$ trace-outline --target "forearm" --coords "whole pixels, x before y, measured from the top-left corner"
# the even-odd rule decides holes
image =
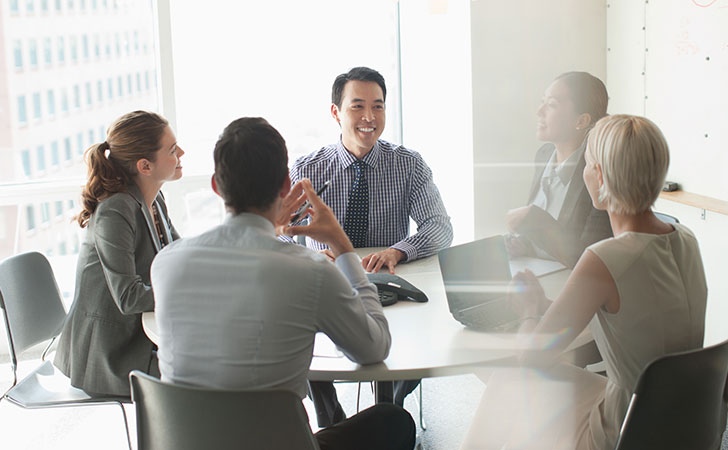
[[[333,318],[335,329],[329,334],[337,345],[346,355],[351,360],[361,364],[367,364],[380,362],[385,359],[388,355],[391,344],[391,338],[386,317],[379,302],[377,288],[368,280],[357,255],[351,252],[342,254],[336,259],[335,264],[344,275],[356,293],[357,301],[350,305],[352,309],[344,308],[341,312],[347,316]]]
[[[436,254],[441,249],[449,247],[453,239],[453,230],[448,216],[438,216],[425,220],[418,228],[418,232],[394,244],[391,247],[401,251],[406,255],[403,261],[410,261]]]

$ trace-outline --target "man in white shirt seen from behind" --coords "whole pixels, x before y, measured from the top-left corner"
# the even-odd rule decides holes
[[[374,285],[369,282],[350,241],[330,209],[317,197],[308,180],[303,180],[292,187],[288,172],[286,143],[275,129],[262,118],[241,118],[227,126],[214,148],[215,172],[212,179],[213,188],[223,199],[230,214],[221,225],[199,236],[174,242],[157,255],[152,267],[152,283],[155,289],[156,315],[160,336],[158,357],[162,379],[170,382],[221,389],[282,388],[293,390],[303,398],[307,391],[306,383],[316,332],[323,331],[352,360],[361,364],[381,362],[388,354],[392,339]],[[415,437],[414,422],[408,413],[397,405],[384,404],[374,406],[333,427],[323,429],[315,435],[322,449],[413,449]],[[328,262],[326,256],[305,248],[276,240],[276,232],[305,235],[327,244],[335,257],[335,265]],[[291,214],[306,201],[310,202],[311,223],[307,226],[288,227]]]

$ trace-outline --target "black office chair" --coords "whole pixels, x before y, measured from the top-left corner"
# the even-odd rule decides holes
[[[294,392],[286,390],[220,390],[186,386],[163,382],[156,378],[139,371],[132,371],[130,375],[132,398],[136,407],[138,450],[194,450],[207,448],[216,450],[237,449],[253,450],[282,449],[319,450],[308,423],[308,418],[300,398]]]
[[[675,449],[706,450],[717,450],[721,448],[721,439],[726,426],[728,403],[728,341],[710,347],[678,353],[659,358],[648,365],[639,379],[622,426],[616,450]]]
[[[681,222],[675,217],[664,213],[654,212],[654,214],[657,218],[666,223],[672,224],[676,224]]]
[[[45,355],[61,331],[66,314],[50,264],[42,253],[32,252],[10,257],[0,263],[0,308],[3,312],[5,326],[7,334],[14,379],[12,385],[0,398],[27,409],[41,408],[106,404],[113,404],[121,406],[129,449],[131,445],[126,414],[122,403],[132,401],[127,397],[105,396],[92,395],[72,386],[69,379],[54,366],[51,361],[45,361]],[[51,340],[42,355],[40,365],[18,383],[17,374],[18,356],[32,346]]]

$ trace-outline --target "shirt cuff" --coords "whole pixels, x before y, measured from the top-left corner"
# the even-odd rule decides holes
[[[335,264],[346,277],[353,287],[359,287],[370,283],[362,266],[360,257],[355,252],[348,252],[340,255],[335,259]]]
[[[404,259],[399,262],[404,262],[416,260],[418,252],[416,247],[410,244],[405,241],[402,241],[395,244],[390,247],[403,252],[405,255]]]

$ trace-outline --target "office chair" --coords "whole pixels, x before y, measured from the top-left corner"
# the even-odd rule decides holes
[[[721,439],[726,426],[728,394],[728,340],[712,347],[672,354],[659,358],[648,365],[639,378],[620,432],[616,450],[649,449],[671,449],[716,450],[721,448]]]
[[[672,224],[676,224],[680,221],[675,217],[664,213],[654,212],[654,214],[657,218],[666,223]]]
[[[132,398],[136,408],[138,450],[177,450],[210,448],[219,450],[232,449],[260,450],[265,449],[288,449],[319,450],[308,423],[308,419],[300,398],[294,392],[286,390],[222,390],[178,385],[165,382],[139,371],[132,371],[130,375]]]
[[[30,252],[8,258],[0,263],[0,308],[3,312],[4,321],[8,339],[13,375],[13,384],[0,398],[27,409],[104,404],[115,404],[120,406],[123,415],[128,445],[131,450],[128,423],[122,402],[130,402],[130,398],[124,397],[92,395],[72,386],[69,379],[54,366],[51,361],[46,361],[45,356],[62,329],[66,314],[50,264],[42,253]],[[51,340],[41,357],[41,364],[19,382],[17,374],[18,356],[27,349],[47,340]]]

